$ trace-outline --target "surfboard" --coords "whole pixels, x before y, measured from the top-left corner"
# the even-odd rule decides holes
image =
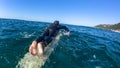
[[[50,44],[46,47],[45,48],[43,55],[44,56],[34,56],[29,53],[29,52],[25,54],[23,58],[21,58],[21,59],[16,66],[16,68],[40,68],[44,65],[46,61],[54,50],[57,46],[59,44],[57,44],[59,40],[62,35],[62,34],[60,31],[58,34]]]

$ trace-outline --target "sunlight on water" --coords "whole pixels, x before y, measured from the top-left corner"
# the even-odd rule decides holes
[[[52,52],[53,52],[55,47],[57,46],[57,42],[59,41],[61,35],[62,37],[62,35],[63,34],[59,33],[55,39],[45,48],[44,55],[40,57],[38,56],[32,56],[29,52],[25,54],[23,58],[20,60],[16,66],[16,68],[41,68],[49,57]]]

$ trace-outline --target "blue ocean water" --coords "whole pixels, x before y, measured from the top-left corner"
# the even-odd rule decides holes
[[[49,57],[45,63],[42,67],[43,68],[120,68],[120,33],[113,32],[108,30],[106,30],[90,27],[80,26],[70,25],[66,25],[71,31],[71,33],[69,37],[63,35],[58,42],[58,45]],[[38,22],[29,21],[10,19],[0,19],[0,68],[16,68],[16,66],[18,63],[24,56],[28,51],[29,46],[34,39],[36,39],[36,37],[42,34],[44,30],[49,24],[50,23]]]

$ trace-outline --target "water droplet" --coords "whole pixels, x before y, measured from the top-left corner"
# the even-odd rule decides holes
[[[97,66],[94,68],[103,68],[101,66]]]
[[[93,58],[96,59],[96,55],[93,55]]]

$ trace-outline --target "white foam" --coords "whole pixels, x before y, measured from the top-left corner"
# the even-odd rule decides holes
[[[35,32],[34,32],[31,34],[30,34],[26,32],[20,32],[20,35],[24,38],[29,38],[34,35]]]
[[[93,55],[93,58],[96,59],[96,55]]]
[[[59,41],[61,35],[62,37],[62,35],[60,32],[55,39],[45,48],[44,55],[40,57],[38,56],[34,56],[29,53],[29,52],[25,54],[23,58],[20,60],[16,66],[16,68],[41,68],[49,57],[54,50],[54,49],[57,45],[58,40]]]

